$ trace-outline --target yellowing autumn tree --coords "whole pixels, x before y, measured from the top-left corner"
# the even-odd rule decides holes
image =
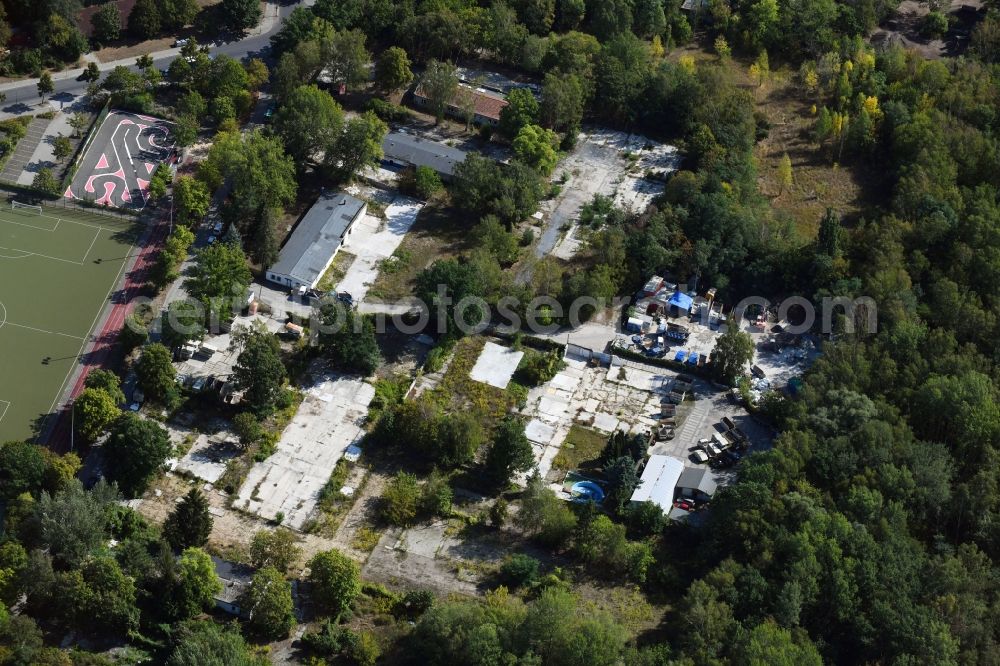
[[[793,170],[791,161],[789,156],[786,151],[782,157],[778,167],[779,191],[779,196],[792,187],[793,182]]]

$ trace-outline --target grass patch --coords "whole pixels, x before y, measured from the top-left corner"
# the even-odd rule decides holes
[[[336,287],[343,279],[356,258],[355,254],[343,250],[339,250],[333,261],[318,283],[318,290],[325,292],[333,291]]]
[[[366,525],[358,529],[352,541],[351,546],[359,551],[368,553],[372,552],[377,545],[381,537],[381,533],[370,526]]]
[[[447,408],[451,411],[467,410],[472,409],[490,423],[498,420],[524,399],[518,391],[507,391],[471,379],[470,373],[481,353],[486,341],[485,337],[476,336],[461,339],[456,343],[451,361],[439,385],[432,390],[431,394],[441,399]]]
[[[607,436],[595,430],[574,424],[571,428],[552,464],[554,469],[570,470],[597,466],[597,459],[607,443]]]
[[[369,295],[389,301],[400,300],[414,295],[416,277],[436,260],[457,256],[468,247],[469,239],[468,228],[456,223],[451,210],[443,203],[431,202],[422,209],[416,221],[392,256],[381,264],[378,276],[369,291]]]
[[[758,166],[760,191],[769,199],[776,214],[790,220],[803,240],[815,238],[820,220],[828,207],[847,217],[853,217],[863,209],[866,197],[858,170],[838,165],[818,147],[811,137],[816,116],[811,112],[815,100],[807,99],[793,71],[783,68],[773,72],[770,80],[755,92],[756,108],[770,123],[768,135],[755,146],[754,153]],[[793,185],[783,189],[779,178],[779,164],[785,152],[789,155],[793,168]]]

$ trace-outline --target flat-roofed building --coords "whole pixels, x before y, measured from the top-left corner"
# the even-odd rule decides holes
[[[405,167],[429,167],[439,174],[443,180],[449,180],[453,177],[456,166],[465,160],[467,152],[443,143],[401,132],[390,132],[383,141],[383,163]]]
[[[349,195],[340,192],[322,195],[299,222],[280,251],[278,261],[267,269],[266,276],[269,281],[294,289],[304,287],[308,289],[315,288],[335,257],[355,222],[365,214],[367,209],[366,203]]]

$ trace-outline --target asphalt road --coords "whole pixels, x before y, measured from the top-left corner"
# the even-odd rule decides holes
[[[297,5],[312,5],[315,0],[307,0],[303,2],[292,2],[278,6],[278,20],[274,21],[268,30],[258,35],[251,35],[241,40],[217,43],[209,47],[212,55],[224,54],[237,59],[260,57],[267,61],[270,44],[270,37],[279,30],[284,20]],[[37,79],[27,79],[23,81],[0,86],[0,90],[6,95],[6,102],[2,108],[4,114],[14,115],[36,111],[33,105],[38,103]],[[68,107],[85,94],[88,82],[76,79],[83,69],[76,69],[69,72],[70,76],[61,79],[58,74],[54,76],[54,91],[48,98]],[[165,69],[178,55],[179,49],[170,49],[171,54],[154,57],[154,66],[159,69]],[[140,71],[133,64],[130,68],[134,71]]]

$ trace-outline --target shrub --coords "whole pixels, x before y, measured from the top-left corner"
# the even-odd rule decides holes
[[[498,577],[501,584],[514,588],[529,586],[539,579],[539,561],[532,557],[521,553],[517,553],[508,557],[501,566]]]
[[[413,523],[418,513],[420,500],[420,490],[415,475],[399,472],[388,485],[381,498],[381,516],[388,524],[405,527]]]
[[[60,184],[49,168],[43,166],[36,174],[32,183],[33,188],[45,193],[54,195],[59,193]]]
[[[409,590],[405,594],[395,605],[394,611],[397,616],[402,616],[414,618],[429,610],[433,604],[434,600],[433,594],[427,590]]]
[[[437,172],[431,168],[426,166],[420,166],[413,169],[407,169],[402,175],[400,179],[399,186],[402,191],[408,194],[416,196],[423,199],[429,199],[435,194],[443,188],[443,184]]]
[[[516,371],[514,378],[518,383],[528,386],[537,386],[552,379],[564,365],[561,354],[556,351],[541,353],[527,350]]]
[[[365,110],[370,111],[382,120],[388,123],[399,123],[407,121],[411,115],[409,110],[403,107],[381,99],[376,98],[372,98],[365,104]]]
[[[932,38],[941,38],[948,30],[949,26],[947,16],[940,12],[934,11],[927,14],[924,18],[921,27],[921,32],[926,36]]]

